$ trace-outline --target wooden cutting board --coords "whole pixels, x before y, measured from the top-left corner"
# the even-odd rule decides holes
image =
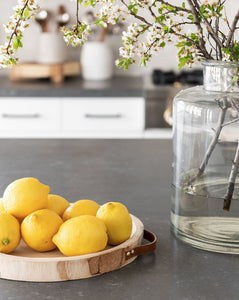
[[[0,278],[25,281],[49,282],[70,280],[86,278],[102,274],[122,267],[132,262],[137,256],[127,259],[126,256],[131,250],[142,243],[144,228],[143,224],[139,219],[132,215],[133,227],[131,237],[123,243],[117,246],[111,247],[109,246],[103,251],[91,254],[71,257],[66,257],[57,250],[41,253],[30,249],[22,240],[19,246],[10,254],[0,254]]]

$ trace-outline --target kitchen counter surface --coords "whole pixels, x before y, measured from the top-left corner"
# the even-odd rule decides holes
[[[0,97],[74,97],[129,97],[144,97],[147,99],[155,97],[162,99],[166,99],[169,95],[169,88],[172,94],[176,94],[180,89],[188,87],[186,86],[160,85],[154,85],[151,79],[151,75],[148,74],[143,77],[121,76],[116,76],[109,80],[99,81],[85,81],[80,77],[67,78],[63,83],[59,84],[53,83],[46,79],[17,82],[11,82],[8,77],[0,76]]]
[[[67,78],[63,83],[59,84],[52,83],[48,80],[25,81],[21,82],[12,82],[6,77],[0,77],[0,97],[143,97],[143,79],[140,77],[134,77],[122,76],[120,77],[114,77],[110,80],[100,81],[85,81],[78,77]]]
[[[33,176],[39,178],[42,182],[50,185],[52,193],[58,193],[73,202],[82,198],[87,198],[95,200],[102,204],[109,201],[120,201],[127,205],[130,212],[142,220],[146,228],[154,232],[158,238],[156,253],[138,257],[134,262],[123,268],[97,277],[81,280],[51,283],[21,282],[0,279],[0,299],[22,299],[26,300],[59,299],[126,299],[199,300],[213,300],[238,299],[239,288],[238,283],[239,272],[238,263],[238,256],[211,253],[193,248],[174,238],[170,231],[169,216],[170,212],[171,152],[171,141],[161,140],[1,140],[0,154],[1,160],[0,185],[1,195],[9,183],[17,178]]]

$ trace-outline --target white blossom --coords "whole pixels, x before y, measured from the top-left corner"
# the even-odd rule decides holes
[[[147,7],[151,5],[154,1],[154,0],[149,1],[147,0],[131,0],[130,3],[134,5],[136,4],[137,5],[142,8],[145,7]]]
[[[111,3],[107,3],[101,7],[99,12],[97,15],[97,17],[101,20],[99,24],[105,27],[107,27],[107,24],[111,24],[113,25],[120,21],[125,21],[127,17],[129,14],[128,10],[123,6],[121,6]]]
[[[89,24],[81,23],[81,25],[77,27],[74,25],[69,29],[64,27],[63,26],[62,31],[64,34],[64,39],[67,44],[71,44],[73,46],[83,45],[88,39],[89,36],[91,32],[91,29]]]

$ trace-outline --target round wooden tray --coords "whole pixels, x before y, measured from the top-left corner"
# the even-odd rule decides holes
[[[25,281],[47,282],[71,280],[86,278],[102,274],[122,267],[132,262],[136,257],[133,250],[136,246],[141,245],[144,232],[144,228],[143,224],[139,219],[132,215],[133,227],[131,237],[126,241],[118,246],[110,247],[108,246],[105,250],[96,253],[78,256],[66,257],[57,250],[41,253],[31,249],[22,241],[16,249],[10,254],[0,254],[0,278],[7,279]]]

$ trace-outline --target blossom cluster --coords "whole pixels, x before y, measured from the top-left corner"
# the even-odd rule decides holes
[[[102,6],[99,11],[96,15],[98,18],[97,24],[104,27],[107,27],[107,24],[111,24],[114,25],[119,22],[124,22],[127,18],[129,14],[129,13],[126,7],[122,6],[117,5],[119,4],[113,4],[112,2],[108,3],[108,2]]]
[[[146,8],[152,5],[153,2],[154,4],[154,0],[153,1],[147,0],[131,0],[131,5],[136,5],[140,8]]]
[[[64,35],[63,37],[68,46],[70,44],[75,47],[80,45],[81,46],[86,42],[91,32],[91,29],[89,24],[81,23],[77,25],[74,25],[70,28],[63,27],[62,30],[62,31]]]
[[[18,49],[23,46],[21,40],[23,36],[23,32],[29,25],[29,20],[33,17],[35,13],[39,8],[38,4],[39,0],[18,0],[18,4],[12,9],[16,12],[10,17],[10,21],[6,24],[3,25],[6,33],[10,35],[7,36],[7,42],[0,46],[0,68],[6,68],[13,65],[17,63],[18,59],[15,55]]]

